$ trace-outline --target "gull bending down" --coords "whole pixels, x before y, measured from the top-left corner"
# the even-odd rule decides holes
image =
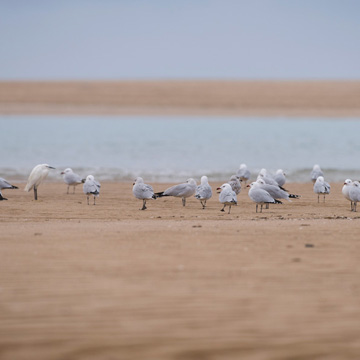
[[[199,200],[203,208],[204,209],[205,209],[206,203],[212,196],[212,190],[210,185],[209,185],[207,176],[202,176],[201,179],[201,184],[196,188],[195,197],[196,198]]]
[[[278,186],[283,190],[286,191],[283,187],[281,187],[273,177],[267,173],[267,170],[263,168],[264,169],[261,169],[257,178],[258,179],[263,179],[266,184]]]
[[[221,191],[219,197],[219,199],[220,203],[224,204],[223,208],[219,211],[225,211],[226,204],[227,206],[228,204],[229,208],[228,214],[229,213],[230,214],[232,204],[233,205],[237,205],[237,198],[235,193],[232,189],[230,185],[231,184],[226,183],[216,189]]]
[[[269,192],[262,188],[254,182],[249,185],[246,187],[250,187],[249,193],[248,194],[251,200],[255,202],[256,204],[256,212],[258,212],[258,206],[260,203],[261,207],[260,212],[262,212],[263,205],[266,204],[282,204],[282,202],[273,198],[269,193]]]
[[[325,181],[323,176],[319,176],[316,180],[313,189],[314,193],[318,194],[318,204],[319,202],[319,197],[321,193],[324,197],[323,202],[325,202],[325,196],[328,194],[330,194],[330,185],[326,182]]]
[[[101,187],[100,183],[95,180],[93,175],[88,175],[83,186],[83,191],[87,196],[87,203],[89,206],[89,196],[92,195],[94,196],[94,206],[96,197],[98,197],[100,192],[100,187]]]
[[[138,199],[143,200],[143,207],[139,210],[143,210],[147,209],[146,205],[146,201],[150,199],[156,199],[153,188],[149,185],[144,183],[143,178],[139,177],[138,176],[133,184],[133,195]]]
[[[190,178],[186,181],[186,183],[175,185],[169,188],[162,192],[155,193],[156,197],[171,196],[177,197],[181,197],[183,206],[187,205],[186,204],[186,198],[187,198],[195,194],[196,190],[196,182],[194,179]]]
[[[75,188],[77,185],[85,182],[85,179],[82,179],[79,174],[74,173],[72,169],[70,168],[68,168],[61,172],[61,175],[65,175],[63,177],[64,182],[68,185],[67,188],[67,194],[69,194],[69,187],[72,186],[73,186],[73,194],[75,194]]]
[[[56,168],[50,166],[47,164],[40,164],[36,166],[35,166],[31,172],[24,190],[28,192],[33,189],[34,191],[34,199],[37,200],[37,191],[38,187],[42,182],[48,175],[50,169],[54,169]]]

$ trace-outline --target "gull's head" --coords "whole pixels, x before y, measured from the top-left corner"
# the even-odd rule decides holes
[[[206,176],[202,176],[201,179],[201,184],[203,185],[208,183],[208,177]]]
[[[144,179],[140,177],[136,177],[136,179],[134,181],[133,185],[141,183],[145,182],[142,180]]]
[[[316,163],[313,167],[313,170],[320,170],[320,166],[317,164]]]
[[[258,178],[256,182],[252,184],[256,185],[258,184],[261,185],[265,185],[265,181],[261,178]]]
[[[65,170],[61,172],[61,175],[72,173],[74,171],[70,168],[66,168]]]
[[[216,189],[220,191],[217,192],[219,193],[223,190],[227,189],[231,189],[231,185],[227,183],[225,183],[218,188]]]
[[[86,181],[93,181],[94,180],[94,176],[93,175],[89,175],[86,177]]]
[[[186,183],[193,185],[196,185],[196,181],[192,178],[188,178],[190,179],[187,179]]]
[[[285,176],[285,174],[283,170],[282,169],[278,169],[276,172],[276,174],[280,174]]]
[[[240,169],[246,169],[247,167],[247,165],[243,163],[241,164],[240,165]]]
[[[253,182],[249,184],[245,187],[252,188],[256,186],[256,182]]]
[[[317,182],[319,183],[324,182],[324,177],[323,176],[319,176],[316,181]]]
[[[56,169],[56,168],[51,166],[47,164],[43,164],[44,169],[45,168],[52,169]]]
[[[359,187],[360,187],[360,185],[359,181],[354,181],[353,184],[354,186]]]
[[[344,185],[351,185],[353,183],[351,179],[347,179],[344,181]]]
[[[234,181],[238,180],[238,177],[236,175],[232,175],[230,178],[230,181]]]

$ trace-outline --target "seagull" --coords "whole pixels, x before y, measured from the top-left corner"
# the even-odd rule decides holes
[[[82,179],[79,174],[74,173],[72,169],[70,168],[68,168],[61,172],[61,175],[65,175],[63,177],[64,182],[68,185],[67,188],[67,194],[69,194],[69,187],[72,186],[73,186],[73,194],[75,194],[75,188],[77,185],[85,182],[85,179]]]
[[[227,206],[228,204],[229,208],[228,214],[230,214],[232,204],[233,205],[237,205],[237,198],[235,193],[232,189],[230,185],[231,184],[226,183],[216,189],[221,191],[219,197],[219,201],[224,205],[222,209],[219,211],[225,211],[226,204]]]
[[[228,182],[230,185],[232,189],[235,193],[237,196],[240,192],[241,190],[241,183],[236,175],[232,175],[229,182]]]
[[[243,163],[244,164],[241,164],[236,174],[236,175],[238,178],[246,183],[250,178],[251,174],[249,170],[247,169],[247,165]]]
[[[133,184],[133,195],[138,199],[143,200],[143,207],[139,210],[143,210],[147,209],[146,205],[146,201],[149,199],[156,199],[153,188],[149,185],[144,183],[143,178],[139,177],[138,176]]]
[[[7,198],[4,198],[1,193],[1,190],[4,189],[18,189],[18,187],[13,185],[8,182],[3,178],[0,178],[0,200],[7,200]]]
[[[201,184],[196,188],[195,197],[196,198],[199,200],[203,208],[204,209],[205,209],[206,203],[212,196],[212,190],[210,185],[209,185],[207,176],[202,176],[201,179]]]
[[[286,180],[285,174],[286,175],[282,169],[278,169],[275,174],[274,177],[275,181],[277,182],[279,186],[283,186],[285,184]]]
[[[352,185],[350,188],[349,194],[350,200],[351,201],[353,202],[353,207],[352,211],[356,212],[357,202],[359,202],[360,200],[360,184],[358,181],[354,181]]]
[[[100,188],[101,185],[95,180],[93,175],[88,175],[83,186],[83,191],[87,196],[87,203],[89,206],[89,196],[92,195],[94,196],[94,206],[95,204],[95,198],[99,196]]]
[[[266,204],[282,204],[282,202],[273,198],[269,193],[269,192],[256,185],[255,181],[249,185],[246,186],[251,188],[250,189],[248,194],[251,200],[255,202],[256,204],[256,212],[258,212],[258,206],[260,203],[261,207],[260,212],[262,212],[263,205]]]
[[[37,191],[38,187],[42,182],[48,175],[50,169],[55,169],[54,167],[50,166],[47,164],[40,164],[36,166],[35,166],[31,172],[29,176],[28,181],[26,185],[24,190],[28,192],[32,190],[33,188],[34,192],[34,199],[37,200]]]
[[[351,188],[353,185],[353,183],[351,179],[346,179],[343,186],[342,190],[342,194],[343,194],[345,198],[351,202],[351,211],[353,211],[353,202],[350,197],[349,193]]]
[[[299,198],[299,195],[291,194],[281,189],[282,188],[278,185],[274,185],[266,184],[264,180],[260,178],[254,183],[253,183],[255,187],[259,187],[265,190],[275,199],[285,199],[291,202],[290,198]]]
[[[267,170],[263,168],[264,169],[261,169],[257,178],[258,179],[263,179],[265,182],[267,184],[279,186],[282,190],[287,191],[282,187],[281,187],[273,177],[267,173]]]
[[[319,165],[317,164],[316,163],[313,167],[313,171],[312,169],[310,176],[311,176],[312,183],[313,182],[314,184],[319,176],[323,176],[324,175]]]
[[[323,200],[325,203],[325,196],[328,194],[330,194],[330,185],[326,182],[325,181],[323,176],[319,176],[316,180],[313,189],[314,193],[318,194],[318,204],[319,202],[319,198],[320,194],[323,194],[324,196],[324,200]]]
[[[186,198],[187,198],[195,194],[196,190],[196,182],[193,178],[189,178],[186,182],[181,184],[175,185],[165,190],[166,191],[155,193],[156,197],[171,196],[177,197],[181,197],[183,206],[185,206],[186,202]]]

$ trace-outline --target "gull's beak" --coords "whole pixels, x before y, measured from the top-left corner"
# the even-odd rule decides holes
[[[62,172],[60,174],[62,175],[66,173]]]
[[[50,169],[57,169],[55,167],[49,166],[47,167]]]
[[[250,187],[250,185],[245,186],[248,187]]]
[[[135,185],[135,182],[132,184]]]

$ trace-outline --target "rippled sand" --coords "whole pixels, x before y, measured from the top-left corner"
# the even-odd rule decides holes
[[[231,214],[221,213],[216,194],[204,211],[193,197],[183,209],[180,199],[164,198],[149,202],[147,211],[139,211],[141,202],[132,198],[131,183],[103,183],[97,206],[88,206],[79,187],[75,195],[66,195],[66,185],[56,183],[45,183],[39,187],[39,201],[32,200],[32,195],[19,190],[5,190],[2,194],[10,200],[0,202],[1,219],[0,284],[0,359],[197,359],[356,359],[360,357],[360,308],[359,243],[360,213],[350,213],[350,203],[341,196],[341,184],[332,184],[332,193],[324,203],[319,204],[310,184],[288,184],[288,190],[302,195],[300,200],[272,207],[258,215],[245,190],[239,195],[239,205],[233,208]],[[155,191],[163,190],[167,185],[153,184]]]

